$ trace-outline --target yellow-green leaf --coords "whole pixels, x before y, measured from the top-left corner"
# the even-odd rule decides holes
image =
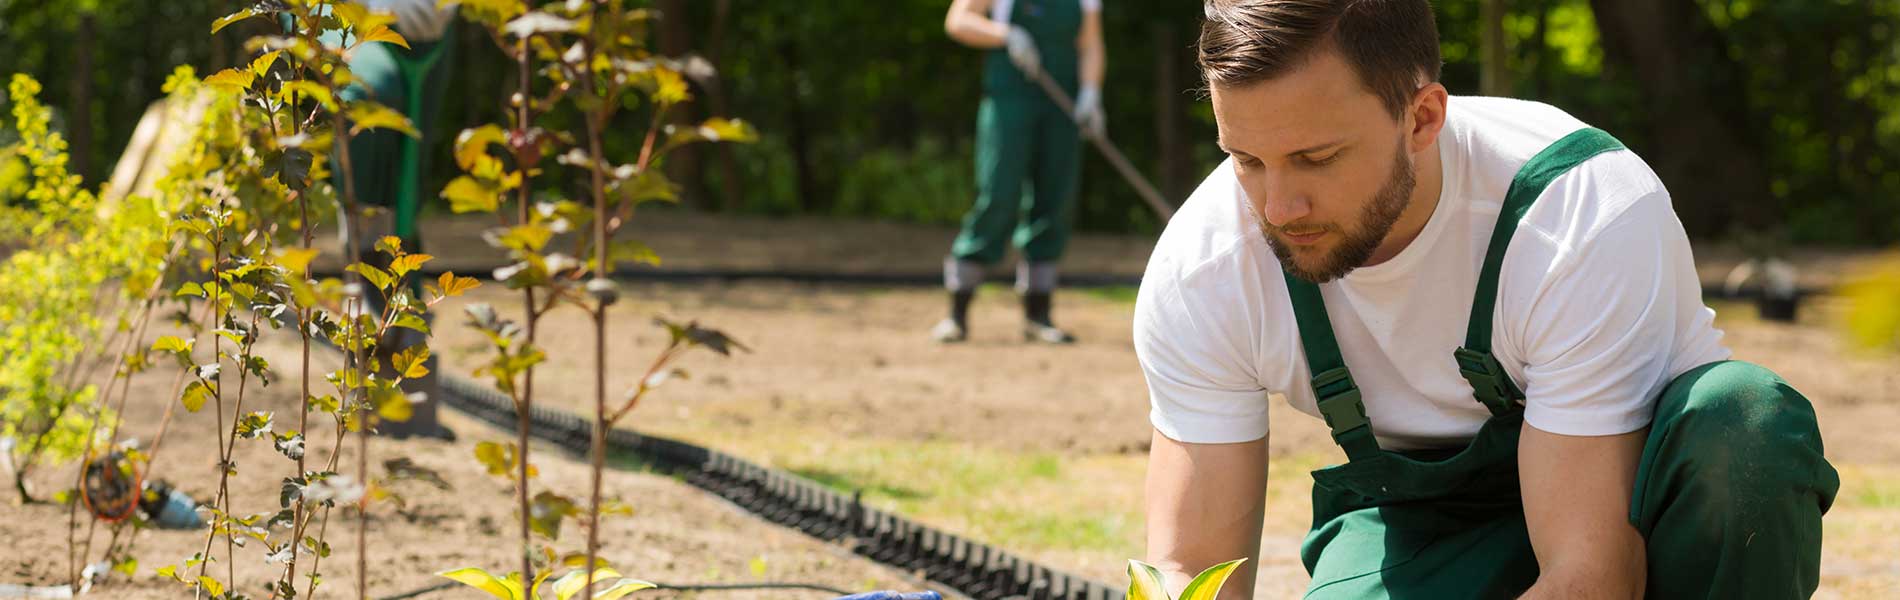
[[[210,32],[215,35],[224,28],[231,24],[257,15],[262,13],[256,7],[243,9],[214,21]]]
[[[650,72],[655,82],[655,87],[651,95],[653,101],[662,106],[668,106],[689,100],[688,84],[680,72],[666,67],[656,67]]]
[[[504,579],[491,574],[482,569],[471,567],[440,572],[435,575],[470,586],[487,593],[494,598],[501,600],[522,600],[519,583],[512,577]]]
[[[212,391],[205,383],[194,381],[187,386],[183,393],[182,402],[188,412],[194,413],[201,409],[212,396]]]
[[[209,597],[215,597],[223,594],[224,589],[222,583],[215,579],[208,576],[201,575],[197,579],[200,585]]]
[[[373,393],[377,396],[374,400],[377,413],[383,420],[395,422],[407,422],[413,415],[413,408],[406,394],[392,384],[385,387],[380,387]],[[422,369],[426,375],[426,367]]]
[[[455,143],[454,152],[458,166],[465,171],[474,171],[477,163],[486,156],[489,145],[504,143],[506,139],[506,133],[497,125],[489,124],[477,128],[465,129],[458,136]]]
[[[1170,600],[1165,585],[1165,580],[1160,571],[1154,567],[1138,560],[1129,559],[1128,572],[1130,581],[1127,591],[1128,600]]]
[[[361,274],[365,280],[377,289],[382,290],[387,290],[394,281],[394,277],[381,269],[365,263],[357,263],[349,266],[346,270]]]
[[[425,263],[434,258],[430,255],[426,254],[406,254],[392,261],[391,265],[391,269],[397,277],[401,277],[420,268]]]
[[[403,47],[405,49],[411,48],[405,38],[385,25],[381,25],[376,27],[361,35],[360,42],[383,42]]]
[[[255,74],[247,70],[241,71],[233,68],[226,69],[206,78],[204,83],[214,86],[233,89],[241,91],[249,88],[255,80]]]
[[[286,93],[294,92],[301,96],[315,100],[327,110],[334,112],[339,109],[332,91],[310,80],[298,80],[285,83],[284,88]]]
[[[622,578],[614,583],[611,587],[596,594],[592,600],[617,600],[622,597],[641,590],[656,588],[656,584],[645,581],[627,578]]]
[[[469,212],[493,212],[499,207],[500,199],[499,190],[467,176],[458,176],[447,184],[439,195],[450,201],[452,212],[457,214]]]
[[[161,337],[154,342],[151,348],[153,351],[179,353],[189,353],[192,349],[193,345],[193,341],[183,339],[179,337],[167,335]]]
[[[479,281],[471,277],[460,277],[451,272],[444,272],[437,281],[441,295],[445,297],[457,296],[480,285]]]
[[[1884,259],[1882,264],[1842,286],[1842,295],[1848,299],[1848,312],[1846,320],[1851,336],[1859,345],[1871,348],[1893,344],[1900,340],[1900,254]]]
[[[290,248],[282,250],[276,260],[277,264],[283,267],[291,273],[302,273],[313,259],[321,252],[314,248]]]
[[[1196,576],[1184,589],[1178,600],[1214,600],[1218,595],[1220,590],[1235,569],[1247,559],[1242,558],[1221,563],[1207,569]]]
[[[348,117],[352,123],[351,136],[369,129],[393,129],[411,137],[420,138],[419,133],[408,118],[401,113],[386,106],[368,101],[357,101],[348,111]]]
[[[581,591],[587,582],[585,568],[571,571],[555,581],[552,588],[558,600],[568,600]],[[611,568],[601,566],[594,571],[592,581],[598,584],[614,578],[618,578],[622,575]]]
[[[392,359],[392,365],[403,378],[418,378],[428,375],[427,361],[430,356],[430,351],[428,347],[423,345],[413,345],[397,353]]]
[[[262,55],[253,61],[250,66],[250,71],[255,75],[261,77],[265,75],[281,54],[282,50],[273,50]]]

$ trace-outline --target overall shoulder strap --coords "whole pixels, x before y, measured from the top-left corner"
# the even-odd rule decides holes
[[[1319,410],[1337,444],[1344,449],[1350,461],[1377,454],[1379,450],[1367,417],[1360,392],[1353,380],[1340,352],[1318,285],[1287,274],[1285,278],[1309,370],[1313,374],[1311,382]]]
[[[1500,269],[1511,239],[1519,223],[1532,205],[1554,179],[1590,158],[1605,152],[1623,149],[1624,145],[1604,131],[1593,128],[1584,128],[1561,138],[1529,160],[1515,176],[1508,190],[1491,236],[1473,300],[1464,346],[1454,351],[1454,357],[1462,375],[1472,384],[1475,398],[1497,415],[1512,410],[1525,396],[1503,371],[1492,352],[1491,339]]]

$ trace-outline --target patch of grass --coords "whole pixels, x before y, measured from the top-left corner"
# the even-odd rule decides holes
[[[1139,286],[1104,286],[1100,287],[1086,288],[1082,291],[1089,296],[1109,303],[1131,305],[1135,303],[1139,289]]]
[[[1841,477],[1841,491],[1837,500],[1838,505],[1858,508],[1881,509],[1900,509],[1900,469],[1886,466],[1862,465],[1836,465]]]

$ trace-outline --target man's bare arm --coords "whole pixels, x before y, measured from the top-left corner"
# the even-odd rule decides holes
[[[990,19],[988,13],[992,0],[955,0],[946,15],[944,27],[947,35],[957,42],[978,49],[992,49],[1004,46],[1009,32],[1009,26]]]
[[[1146,485],[1147,561],[1163,571],[1171,593],[1178,594],[1200,570],[1243,556],[1249,561],[1235,571],[1222,590],[1221,600],[1251,599],[1263,517],[1267,471],[1267,439],[1231,444],[1195,444],[1176,441],[1156,431],[1152,439]]]
[[[1519,468],[1528,531],[1541,571],[1538,582],[1522,597],[1528,599],[1618,599],[1643,597],[1647,574],[1645,541],[1627,519],[1637,466],[1648,429],[1620,435],[1593,437],[1566,436],[1541,431],[1525,423],[1519,444]]]

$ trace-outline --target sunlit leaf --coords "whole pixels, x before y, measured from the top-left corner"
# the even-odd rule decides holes
[[[385,25],[380,25],[362,34],[360,38],[360,42],[382,42],[400,46],[407,50],[411,47],[404,37]]]
[[[430,254],[408,254],[392,261],[390,267],[394,274],[399,278],[417,270],[424,264],[433,258]]]
[[[458,276],[451,272],[444,272],[438,279],[438,288],[442,296],[447,297],[458,296],[479,286],[480,282],[476,278]]]
[[[315,248],[287,248],[280,251],[275,261],[280,266],[292,273],[300,273],[305,271],[310,262],[321,252]]]
[[[264,13],[260,9],[253,7],[243,9],[229,15],[220,18],[215,21],[211,28],[211,33],[215,35],[224,28],[234,23]]]
[[[282,52],[281,50],[274,50],[263,54],[253,61],[250,65],[250,71],[257,76],[261,77],[265,76],[280,56]]]
[[[579,513],[578,507],[572,500],[553,492],[544,490],[536,494],[530,505],[530,524],[533,531],[551,539],[558,539],[562,523],[565,518]]]
[[[365,130],[374,129],[392,129],[414,138],[419,138],[420,135],[407,116],[393,109],[383,105],[368,101],[359,100],[348,109],[348,117],[352,124],[350,131],[351,135],[355,135]]]
[[[205,83],[213,86],[240,91],[250,88],[255,79],[256,75],[248,70],[240,70],[234,68],[223,70],[206,78]]]
[[[465,129],[457,137],[454,147],[454,153],[458,166],[465,171],[473,171],[480,160],[488,157],[487,150],[490,145],[505,143],[507,134],[498,125],[488,124],[477,128]]]
[[[1236,568],[1247,559],[1242,558],[1220,563],[1205,570],[1196,576],[1184,589],[1178,600],[1214,600],[1218,595],[1221,588]]]
[[[435,575],[471,586],[486,593],[492,597],[501,600],[522,600],[518,577],[510,578],[498,577],[478,568],[473,567],[440,572]]]
[[[159,352],[182,353],[187,354],[191,352],[195,340],[188,340],[175,336],[166,335],[161,337],[152,344],[151,349]]]
[[[656,588],[656,584],[646,581],[627,578],[622,578],[617,581],[609,588],[594,595],[592,600],[616,600],[637,591]]]
[[[419,378],[425,376],[429,373],[427,362],[430,356],[430,350],[426,345],[416,344],[396,353],[391,359],[391,364],[401,377],[408,378]]]
[[[331,90],[313,81],[307,80],[296,80],[284,83],[285,94],[294,92],[302,97],[315,100],[325,109],[334,112],[339,108]]]
[[[552,589],[557,600],[568,600],[583,591],[583,587],[587,584],[587,571],[583,568],[568,572],[553,583]],[[594,570],[592,580],[596,584],[605,582],[611,579],[621,577],[620,573],[611,568],[601,567]]]
[[[500,189],[467,176],[458,176],[449,182],[440,193],[440,197],[449,200],[452,212],[457,214],[471,212],[493,212],[500,206]]]
[[[394,281],[394,277],[387,272],[374,266],[364,263],[355,263],[345,269],[360,274],[373,286],[378,289],[388,289]]]
[[[222,583],[215,579],[208,576],[197,576],[198,583],[208,596],[215,597],[222,595],[224,590]]]
[[[187,411],[195,413],[203,407],[213,396],[213,391],[203,382],[194,381],[187,385],[182,396],[182,402]]]

